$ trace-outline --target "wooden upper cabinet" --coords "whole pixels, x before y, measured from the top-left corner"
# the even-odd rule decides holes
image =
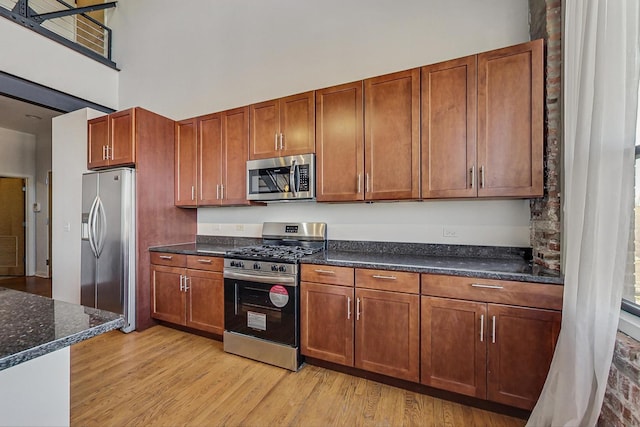
[[[414,69],[364,80],[365,118],[365,174],[364,185],[367,199],[374,200],[416,199],[420,197],[420,138],[419,134],[420,122],[420,69]]]
[[[196,167],[197,147],[197,122],[195,118],[176,122],[175,129],[175,206],[193,207],[197,206],[197,171]]]
[[[422,198],[474,197],[477,195],[476,174],[476,55],[423,67],[421,71],[421,97]]]
[[[315,131],[314,92],[313,91],[255,104],[250,106],[250,159],[257,159],[311,153],[315,152]]]
[[[351,201],[364,200],[364,154],[363,81],[328,88],[316,91],[316,197],[318,201]]]
[[[136,131],[135,108],[114,113],[94,119],[88,121],[88,169],[94,169],[108,167],[131,165],[135,165],[136,157],[136,149],[135,145]]]
[[[246,163],[248,159],[249,135],[249,107],[243,107],[224,112],[222,117],[223,159],[222,165],[223,175],[221,193],[221,203],[224,205],[245,205],[249,203],[246,198]]]
[[[543,41],[542,39],[484,53],[478,55],[478,151],[477,156],[479,181],[478,196],[487,197],[535,197],[543,195],[543,103],[544,99],[543,86]]]
[[[88,168],[90,169],[104,167],[108,166],[108,159],[106,155],[107,148],[109,145],[109,115],[105,115],[88,121]]]
[[[200,206],[220,204],[220,194],[222,182],[223,147],[222,124],[222,114],[218,113],[197,118],[198,128],[197,175],[197,204]]]

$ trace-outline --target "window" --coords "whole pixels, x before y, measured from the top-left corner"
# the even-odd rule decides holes
[[[626,282],[623,292],[623,299],[622,306],[623,310],[640,317],[640,114],[636,126],[635,166],[635,195],[634,212],[632,221],[633,237],[633,245],[630,245],[633,256],[633,271],[631,271],[630,277]]]

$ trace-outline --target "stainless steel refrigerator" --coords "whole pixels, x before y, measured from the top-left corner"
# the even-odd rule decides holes
[[[122,329],[126,333],[135,329],[135,183],[135,169],[120,168],[83,174],[83,180],[81,238],[81,304],[113,312],[124,315],[126,324]]]

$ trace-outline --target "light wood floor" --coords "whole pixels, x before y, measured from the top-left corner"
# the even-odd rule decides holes
[[[145,331],[126,334],[116,331],[101,335],[71,347],[71,426],[124,426],[131,425],[154,426],[354,426],[358,425],[385,426],[523,426],[526,421],[438,399],[344,374],[309,365],[294,373],[223,352],[221,342],[160,326],[156,326]]]

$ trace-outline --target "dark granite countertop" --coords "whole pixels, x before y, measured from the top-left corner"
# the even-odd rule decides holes
[[[531,249],[526,248],[410,243],[364,241],[352,241],[330,240],[326,251],[302,258],[301,263],[415,272],[501,280],[507,280],[558,285],[563,285],[563,278],[558,273],[545,271],[529,262]],[[149,248],[150,251],[196,255],[205,255],[223,256],[226,251],[238,247],[259,244],[260,239],[208,236],[197,236],[196,242],[190,243]]]
[[[32,294],[0,287],[0,371],[101,334],[124,326],[124,319],[119,315],[109,312],[77,305]]]

